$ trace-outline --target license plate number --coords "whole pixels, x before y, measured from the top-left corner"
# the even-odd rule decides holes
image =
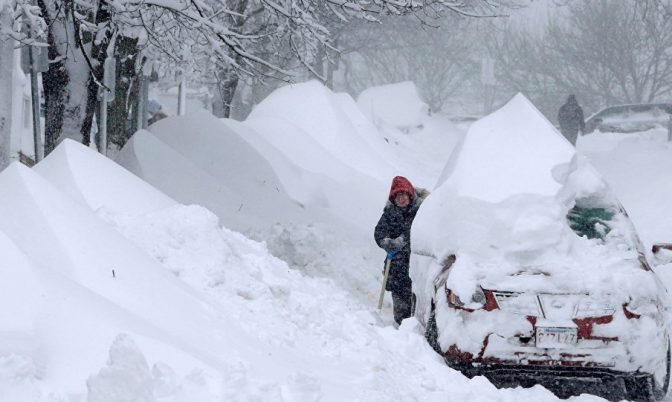
[[[551,327],[536,327],[536,346],[542,348],[563,348],[576,345],[577,341],[577,328]]]

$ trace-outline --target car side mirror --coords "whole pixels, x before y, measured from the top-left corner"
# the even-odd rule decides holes
[[[653,245],[651,250],[654,258],[655,265],[659,265],[672,264],[672,243],[658,243]]]

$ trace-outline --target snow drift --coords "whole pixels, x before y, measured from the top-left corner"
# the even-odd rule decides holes
[[[263,130],[264,138],[289,155],[294,154],[299,161],[305,159],[303,141],[315,142],[309,149],[320,147],[322,152],[330,155],[333,160],[357,170],[359,174],[378,179],[386,180],[394,175],[394,167],[384,151],[384,141],[377,137],[370,124],[359,116],[358,110],[351,105],[352,99],[344,94],[337,97],[321,84],[315,81],[305,83],[285,86],[275,91],[254,108],[245,122],[255,128],[260,124],[266,126],[282,125],[291,122],[292,130],[273,133],[269,130]],[[328,166],[328,160],[323,160],[320,165],[324,168]],[[288,135],[296,135],[292,140]],[[293,133],[298,128],[299,132]]]
[[[366,89],[357,97],[357,104],[364,114],[377,126],[381,128],[386,127],[390,127],[402,130],[407,132],[413,129],[418,130],[427,118],[429,113],[429,107],[420,98],[417,88],[413,82],[407,81],[398,83],[379,86]]]

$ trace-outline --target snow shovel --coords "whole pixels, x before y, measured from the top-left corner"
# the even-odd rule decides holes
[[[381,310],[383,302],[390,269],[391,261],[397,253],[396,251],[388,251],[387,256],[385,263],[384,276],[378,304],[378,310]]]

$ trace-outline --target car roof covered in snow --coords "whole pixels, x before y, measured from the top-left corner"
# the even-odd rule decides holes
[[[557,167],[570,163],[575,154],[574,148],[531,103],[525,96],[519,93],[500,109],[472,124],[462,143],[455,149],[439,181],[439,186],[446,182],[461,196],[474,198],[490,202],[498,202],[517,194],[530,194],[553,195],[560,189],[561,183],[553,175]]]

